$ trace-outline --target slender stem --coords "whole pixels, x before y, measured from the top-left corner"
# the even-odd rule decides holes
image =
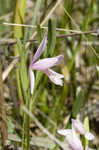
[[[24,114],[24,143],[23,144],[24,150],[29,150],[30,148],[30,119],[29,114],[28,116],[25,112]],[[28,109],[29,111],[30,107],[29,98],[29,94],[27,93],[25,94],[26,100],[26,106]]]
[[[19,23],[19,24],[24,22],[25,8],[25,6],[26,0],[16,0],[16,6],[15,10],[14,23],[17,23],[15,24]],[[23,37],[23,27],[20,27],[14,26],[14,39],[21,38]],[[20,84],[19,69],[16,69],[16,73],[17,81],[18,90],[19,98],[22,99],[22,96]],[[18,53],[18,48],[16,44],[15,44],[14,48],[15,56],[16,56],[20,55]]]
[[[16,6],[15,10],[14,23],[17,24],[22,24],[24,21],[25,12],[26,0],[16,0]],[[23,112],[23,125],[24,129],[22,142],[23,148],[25,150],[29,150],[29,141],[30,143],[29,138],[29,117],[25,114]],[[15,40],[19,38],[19,39],[23,39],[23,27],[21,26],[14,26],[14,38]],[[19,67],[16,71],[17,83],[18,87],[18,91],[19,97],[22,101],[23,104],[23,99],[21,85],[20,78]],[[19,55],[18,51],[18,47],[15,43],[14,49],[15,53],[15,56],[18,56]],[[27,92],[26,95],[24,90],[23,92],[23,95],[25,95],[25,100],[27,101],[25,101],[26,103],[26,107],[28,104]]]

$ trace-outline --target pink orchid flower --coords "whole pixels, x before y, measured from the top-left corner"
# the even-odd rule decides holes
[[[62,135],[66,136],[66,139],[69,145],[72,150],[83,150],[83,148],[82,144],[80,140],[80,138],[76,133],[74,129],[60,129],[62,130],[58,130],[58,133]]]
[[[44,37],[34,56],[31,64],[30,65],[30,78],[31,90],[31,94],[33,94],[35,79],[34,72],[31,70],[38,70],[44,73],[48,76],[51,81],[57,85],[63,86],[63,83],[62,78],[63,78],[65,77],[61,74],[54,72],[51,68],[54,66],[58,65],[63,59],[64,58],[63,55],[59,55],[55,57],[51,58],[46,58],[38,60],[41,55],[42,54],[47,43],[47,37],[45,34]]]
[[[78,132],[80,134],[84,135],[87,140],[93,140],[95,138],[93,134],[90,132],[86,132],[83,124],[78,120],[72,119],[72,128],[75,128],[76,132]]]
[[[66,139],[70,147],[74,150],[83,150],[83,148],[80,138],[80,134],[86,136],[84,137],[88,140],[93,140],[94,139],[94,135],[92,133],[88,132],[86,134],[84,127],[84,125],[78,120],[76,120],[72,119],[72,129],[64,129],[58,130],[58,133],[62,135],[66,136]]]

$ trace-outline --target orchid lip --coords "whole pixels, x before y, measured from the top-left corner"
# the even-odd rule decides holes
[[[51,81],[57,85],[63,86],[63,83],[62,78],[63,78],[65,77],[61,74],[57,73],[51,69],[49,69],[41,71],[43,72],[48,76]]]
[[[75,130],[81,134],[85,134],[85,130],[83,124],[78,120],[76,120],[72,119],[72,125],[75,129]]]

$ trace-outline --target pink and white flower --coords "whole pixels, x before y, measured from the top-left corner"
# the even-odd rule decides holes
[[[83,124],[78,120],[76,120],[72,119],[72,128],[74,128],[76,132],[77,132],[82,135],[84,135],[87,140],[93,140],[95,138],[93,134],[90,132],[86,132]]]
[[[44,37],[34,56],[31,64],[30,65],[30,78],[31,90],[31,94],[33,94],[34,85],[35,79],[33,70],[38,70],[44,73],[48,76],[51,81],[57,85],[63,86],[63,83],[62,78],[63,78],[65,77],[61,74],[57,73],[51,69],[53,67],[59,64],[60,64],[60,63],[63,59],[64,58],[63,55],[59,55],[55,57],[50,58],[46,58],[38,60],[41,55],[42,54],[47,43],[47,37],[45,34]]]
[[[93,140],[94,139],[94,135],[92,133],[88,132],[86,132],[83,124],[78,120],[76,120],[72,119],[72,129],[64,129],[58,130],[58,133],[62,135],[66,136],[66,139],[70,147],[74,150],[83,150],[83,146],[81,140],[80,139],[80,135],[84,135],[87,140]]]
[[[60,129],[62,130],[58,130],[58,133],[62,135],[66,136],[66,139],[71,149],[72,148],[74,150],[83,150],[83,148],[79,135],[77,135],[74,129]]]

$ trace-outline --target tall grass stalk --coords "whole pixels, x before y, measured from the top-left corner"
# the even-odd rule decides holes
[[[20,41],[21,40],[17,40],[18,48],[20,56],[20,69],[19,73],[20,79],[20,84],[23,98],[22,96],[22,102],[21,106],[24,105],[30,110],[30,97],[29,84],[29,80],[28,73],[27,69],[28,70],[26,66],[27,61],[26,57],[27,53],[24,52],[24,47]],[[23,136],[22,141],[23,149],[28,150],[30,149],[30,133],[29,135],[30,129],[30,120],[29,116],[22,111],[21,116],[22,114],[23,120],[23,134],[22,132]]]
[[[24,50],[25,52],[23,45],[22,47],[22,43],[18,42],[19,46],[18,48],[17,43],[14,48],[15,56],[18,56],[19,55],[19,51],[20,51],[21,62],[20,65],[20,70],[18,69],[16,69],[16,73],[18,89],[19,98],[22,102],[22,104],[25,104],[29,110],[29,104],[28,93],[27,86],[28,84],[27,79],[27,75],[25,59]],[[29,120],[30,122],[29,116],[27,116],[24,112],[22,113],[23,119],[23,127],[24,129],[22,135],[23,133],[22,146],[23,144],[23,149],[25,150],[29,150],[30,146],[29,131],[29,127],[30,123]],[[24,23],[25,9],[26,4],[26,0],[16,0],[16,6],[15,10],[14,23],[19,24],[20,24]],[[23,39],[24,35],[23,31],[23,27],[15,26],[14,29],[14,38],[17,39]],[[20,46],[20,50],[17,49],[19,49],[19,48]]]
[[[14,19],[14,23],[18,24],[22,23],[21,24],[24,22],[25,10],[25,6],[26,0],[16,0],[16,5]],[[17,26],[14,26],[14,38],[17,39],[17,38],[22,39],[23,37],[23,27],[19,26],[21,27]],[[16,69],[16,73],[17,83],[19,98],[21,101],[22,97],[22,96],[20,84],[19,69]],[[15,44],[14,49],[14,55],[17,56],[19,55],[18,51],[18,47],[17,44]]]

